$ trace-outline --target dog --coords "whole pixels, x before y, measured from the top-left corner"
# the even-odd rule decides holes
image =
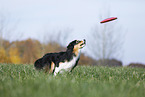
[[[46,54],[41,58],[35,61],[34,66],[35,68],[39,70],[44,69],[46,73],[47,72],[48,72],[56,76],[58,73],[62,73],[64,71],[72,72],[72,71],[77,65],[80,58],[81,50],[86,44],[86,40],[85,39],[80,41],[79,40],[75,40],[69,43],[65,52],[53,53],[48,53]]]

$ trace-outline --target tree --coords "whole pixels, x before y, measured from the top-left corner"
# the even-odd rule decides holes
[[[10,16],[2,13],[0,11],[0,62],[11,63],[20,63],[20,59],[18,55],[17,56],[18,51],[12,48],[11,50],[11,47],[10,42],[5,40],[9,40],[13,41],[11,39],[14,37],[12,36],[16,37],[16,35],[14,35],[14,31],[16,30],[16,23],[14,24],[15,23],[10,24],[9,22],[10,20]],[[21,35],[19,34],[17,33],[17,35]],[[10,57],[7,56],[10,55]]]
[[[89,42],[88,46],[90,50],[90,52],[96,60],[101,60],[105,62],[106,59],[119,58],[122,56],[122,50],[124,49],[122,49],[124,41],[124,32],[121,27],[122,26],[117,25],[117,21],[113,21],[108,23],[96,25],[95,26],[91,32],[89,37]]]
[[[68,28],[58,31],[57,36],[56,34],[57,39],[56,37],[56,42],[60,44],[62,46],[66,46],[67,44],[67,42],[66,41],[70,38],[73,31],[73,29],[69,28]]]
[[[10,61],[8,57],[4,48],[2,47],[0,47],[0,63],[9,63]]]
[[[19,53],[18,48],[10,48],[9,51],[9,58],[11,61],[11,63],[18,64],[22,63],[21,62],[20,54]]]
[[[40,54],[40,48],[41,48],[39,44],[40,44],[39,41],[30,39],[26,39],[28,40],[25,40],[23,44],[21,44],[23,49],[22,52],[23,56],[22,54],[22,59],[23,63],[26,63],[33,64],[35,60],[39,58]]]
[[[4,15],[2,14],[0,14],[0,47],[2,47],[3,41],[3,35],[6,29],[7,21]]]
[[[62,30],[63,29],[59,29],[53,30],[55,29],[51,30],[49,29],[43,32],[43,35],[41,35],[41,40],[42,44],[41,45],[42,49],[41,54],[43,55],[48,52],[59,51],[60,50],[64,50],[64,48],[63,47],[67,45],[67,41],[70,36],[72,33],[73,29],[69,28],[65,28]],[[57,48],[54,48],[55,47]]]
[[[4,46],[3,45],[3,41],[6,39],[9,40],[13,38],[15,38],[22,35],[19,33],[18,35],[18,33],[14,35],[14,33],[17,27],[15,26],[17,26],[17,22],[15,21],[14,23],[10,24],[9,22],[11,19],[9,15],[5,14],[0,12],[0,47]]]

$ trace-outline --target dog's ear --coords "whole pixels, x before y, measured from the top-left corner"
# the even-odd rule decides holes
[[[75,45],[77,40],[75,40],[71,42],[67,47],[69,49],[74,47],[74,43]]]
[[[73,44],[69,44],[67,47],[67,49],[73,49],[74,48]]]
[[[70,44],[66,47],[69,48],[71,47],[71,44]]]

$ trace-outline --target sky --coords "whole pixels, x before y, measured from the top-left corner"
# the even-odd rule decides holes
[[[44,36],[45,36],[56,31],[67,29],[72,29],[73,34],[71,36],[67,41],[66,39],[65,45],[67,45],[71,40],[76,39],[88,39],[88,34],[90,34],[91,29],[96,25],[100,25],[100,17],[108,12],[109,12],[110,16],[114,16],[119,18],[115,21],[117,21],[117,24],[121,26],[125,33],[125,35],[123,38],[124,42],[123,49],[123,56],[119,59],[124,62],[122,64],[126,65],[133,62],[136,63],[145,63],[145,17],[145,0],[0,0],[0,14],[3,14],[10,20],[8,21],[9,25],[9,29],[14,27],[17,28],[13,31],[14,35],[10,40],[21,40],[29,38],[39,39],[37,40],[43,41]],[[87,49],[87,45],[82,52],[87,52],[88,48]],[[7,38],[6,35],[3,37]],[[107,18],[109,17],[103,17],[105,18],[103,19]]]

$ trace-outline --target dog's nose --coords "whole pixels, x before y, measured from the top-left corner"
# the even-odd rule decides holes
[[[86,45],[86,40],[84,38],[84,42]]]

